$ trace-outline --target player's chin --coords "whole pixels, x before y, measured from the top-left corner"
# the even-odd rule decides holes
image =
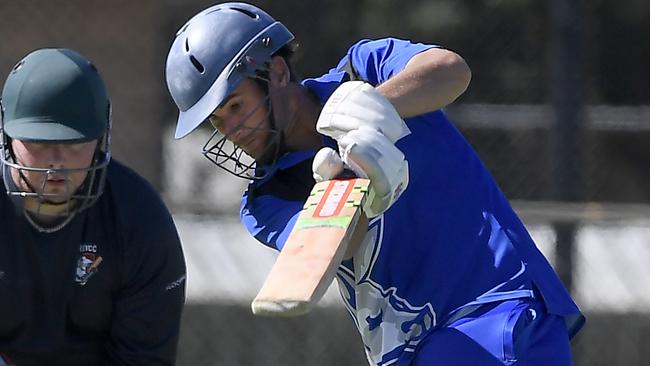
[[[242,147],[242,150],[251,158],[258,162],[262,162],[264,158],[264,152],[262,148],[261,150],[256,142],[257,141],[252,141],[252,142]]]
[[[42,193],[48,202],[56,204],[64,203],[70,200],[73,192],[65,187],[47,187]]]
[[[71,195],[59,194],[50,194],[52,193],[44,195],[46,203],[57,205],[64,204],[70,201],[71,197]]]

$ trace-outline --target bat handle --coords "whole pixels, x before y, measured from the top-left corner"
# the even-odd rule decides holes
[[[348,168],[344,168],[343,172],[342,172],[335,178],[340,179],[350,179],[357,178],[357,175],[352,170]]]

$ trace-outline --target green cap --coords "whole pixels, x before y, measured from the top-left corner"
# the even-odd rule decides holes
[[[36,142],[85,142],[101,138],[108,128],[110,115],[110,103],[105,86],[97,70],[89,60],[76,52],[68,49],[40,49],[31,53],[16,64],[8,76],[2,92],[2,103],[4,110],[4,132],[13,139]]]

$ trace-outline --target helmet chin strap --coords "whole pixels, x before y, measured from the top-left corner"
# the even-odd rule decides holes
[[[24,212],[24,216],[29,223],[33,227],[40,232],[47,233],[53,233],[59,231],[69,223],[70,223],[75,216],[75,212],[71,210],[71,214],[64,216],[55,216],[51,219],[54,221],[47,225],[43,223],[43,217],[41,214],[37,219],[31,211],[25,210]],[[61,221],[57,221],[58,218]]]
[[[277,161],[281,152],[284,150],[284,132],[282,129],[278,129],[272,104],[270,97],[267,100],[267,107],[269,110],[269,117],[270,129],[272,132],[272,136],[270,136],[264,151],[259,161],[260,164],[273,166]]]
[[[273,135],[270,139],[259,162],[265,166],[268,166],[270,171],[282,154],[287,151],[286,144],[286,132],[290,129],[292,121],[280,127],[277,122],[275,114],[276,109],[273,106],[272,99],[270,95],[269,80],[266,78],[257,78],[260,79],[267,95],[267,107],[269,111],[269,121],[272,132],[273,131]]]
[[[24,215],[28,222],[36,229],[41,232],[48,233],[52,233],[58,231],[67,225],[76,216],[76,211],[71,208],[75,203],[72,199],[59,204],[54,204],[42,202],[34,203],[30,203],[28,202],[38,200],[32,196],[31,198],[25,197],[25,202]],[[67,214],[62,215],[63,210]]]
[[[25,209],[26,210],[39,217],[43,217],[47,221],[49,217],[53,219],[59,217],[69,216],[75,204],[72,198],[62,202],[55,202],[36,196],[32,196],[28,197],[24,197]]]

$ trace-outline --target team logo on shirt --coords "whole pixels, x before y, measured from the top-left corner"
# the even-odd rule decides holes
[[[98,270],[103,258],[97,254],[97,245],[90,243],[84,243],[80,245],[80,256],[77,262],[76,276],[75,281],[81,286],[85,285],[88,281]]]
[[[366,348],[366,354],[371,364],[376,365],[394,365],[403,354],[412,353],[420,342],[436,325],[436,313],[431,303],[416,304],[403,297],[401,293],[404,289],[383,283],[374,278],[381,269],[375,269],[383,242],[383,215],[369,223],[368,233],[355,256],[352,264],[353,268],[349,268],[343,265],[339,269],[337,278],[344,303],[353,316]]]

